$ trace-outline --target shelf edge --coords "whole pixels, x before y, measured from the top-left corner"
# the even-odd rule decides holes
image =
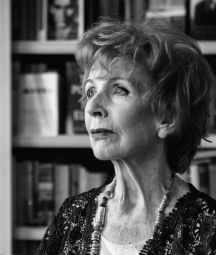
[[[13,53],[22,54],[71,54],[75,53],[75,49],[77,41],[73,40],[74,41],[16,41],[12,43],[12,49]]]
[[[88,135],[80,135],[66,136],[61,135],[63,136],[53,137],[36,137],[38,136],[32,137],[21,137],[17,136],[13,137],[13,147],[16,148],[20,148],[24,147],[31,148],[90,148],[90,141]]]
[[[14,234],[13,238],[16,240],[33,240],[38,241],[42,240],[43,237],[47,228],[48,227],[28,227],[24,226],[22,227],[16,227],[14,230]]]

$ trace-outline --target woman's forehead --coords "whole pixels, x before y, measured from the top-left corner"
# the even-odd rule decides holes
[[[105,79],[116,78],[116,77],[124,79],[129,81],[141,92],[148,90],[152,87],[152,83],[146,71],[142,68],[140,68],[134,64],[131,60],[125,58],[121,59],[120,59],[115,58],[112,62],[108,62],[105,66],[104,62],[101,63],[99,59],[93,64],[88,73],[86,73],[86,78],[84,84],[89,79],[95,78],[100,79]]]
[[[133,67],[131,63],[127,60],[116,60],[106,66],[105,65],[100,63],[100,61],[95,62],[92,66],[90,70],[90,73],[96,73],[99,75],[97,76],[104,77],[110,76],[112,77],[117,75],[118,76],[124,76],[124,78],[128,78],[131,77]]]

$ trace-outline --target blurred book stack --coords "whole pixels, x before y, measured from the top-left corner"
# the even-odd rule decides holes
[[[206,158],[208,159],[201,160],[197,160],[193,161],[189,168],[183,175],[179,175],[182,179],[194,185],[194,187],[203,192],[207,194],[213,198],[216,199],[216,162],[214,158]]]
[[[216,38],[216,3],[215,1],[199,0],[191,0],[190,3],[189,7],[190,27],[190,35],[194,38],[198,40],[215,40]]]
[[[91,172],[81,165],[77,164],[72,164],[52,162],[43,162],[27,160],[25,161],[17,161],[14,165],[14,172],[16,180],[14,207],[16,212],[15,217],[16,226],[47,226],[52,220],[60,208],[65,199],[69,197],[74,196],[89,190],[101,186],[106,180],[108,175],[104,172]]]

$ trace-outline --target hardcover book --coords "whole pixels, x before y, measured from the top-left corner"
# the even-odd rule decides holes
[[[174,27],[178,30],[182,32],[185,32],[186,28],[186,14],[185,1],[183,0],[171,0],[173,1],[167,0],[154,0],[146,2],[146,18],[151,18],[155,16],[160,15],[167,19],[168,22]]]
[[[70,166],[66,164],[56,164],[55,167],[54,171],[55,179],[55,186],[54,190],[55,202],[55,213],[56,215],[61,206],[65,199],[69,197],[70,183]]]
[[[37,211],[38,223],[41,225],[49,225],[53,219],[54,213],[55,196],[54,195],[54,165],[51,163],[41,163],[41,161],[38,165],[37,169],[35,169],[35,174],[37,177],[36,185],[37,193],[37,199],[38,207]]]
[[[216,199],[216,162],[214,161],[210,163],[209,166],[209,194],[212,198]]]
[[[17,162],[15,166],[16,178],[15,187],[16,191],[15,198],[15,208],[16,212],[15,217],[15,222],[17,226],[22,226],[30,224],[34,217],[34,210],[33,205],[34,207],[33,194],[33,163],[30,161],[20,161],[22,162]]]
[[[59,110],[58,87],[58,73],[54,72],[46,72],[35,74],[33,73],[20,75],[18,82],[18,115],[17,122],[18,120],[17,129],[18,135],[25,136],[31,136],[35,135],[40,136],[57,136],[59,132]]]
[[[79,173],[79,190],[78,192],[79,194],[98,187],[104,183],[106,179],[107,175],[106,173],[102,172],[93,172],[89,171],[84,167],[80,166]]]
[[[209,159],[205,159],[200,161],[194,162],[190,165],[189,173],[190,177],[189,182],[193,184],[195,187],[196,188],[202,192],[209,194],[209,184],[210,180],[209,169],[209,165],[211,164],[211,160]]]
[[[66,125],[66,134],[71,135],[75,133],[87,133],[85,125],[84,116],[84,106],[83,102],[79,102],[82,96],[82,91],[81,87],[82,81],[82,74],[80,74],[78,66],[76,62],[66,62],[66,66],[67,86],[67,104]]]

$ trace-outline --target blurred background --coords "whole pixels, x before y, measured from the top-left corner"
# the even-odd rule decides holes
[[[82,75],[74,59],[75,47],[77,40],[81,34],[102,17],[109,17],[124,20],[131,20],[138,21],[141,16],[146,19],[150,19],[155,15],[162,15],[177,29],[189,35],[197,40],[205,57],[216,73],[216,0],[18,0],[0,0],[0,7],[0,141],[0,254],[34,255],[46,229],[66,197],[75,195],[100,185],[105,181],[113,178],[113,167],[110,162],[100,161],[94,158],[90,145],[84,122],[83,105],[77,101],[81,98],[81,89]],[[211,143],[203,141],[199,150],[189,169],[181,178],[193,185],[216,199],[216,105],[215,100],[211,102],[209,124],[209,139]]]

